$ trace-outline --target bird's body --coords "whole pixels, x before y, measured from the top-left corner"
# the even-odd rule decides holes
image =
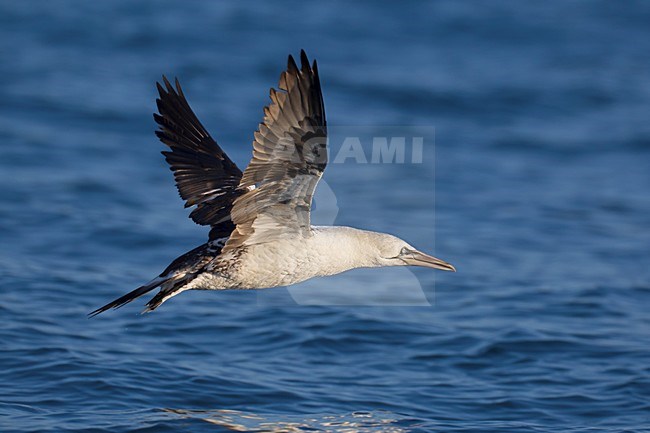
[[[244,248],[236,252],[220,255],[215,261],[215,267],[218,271],[208,278],[223,278],[216,286],[231,289],[246,289],[285,286],[299,283],[314,277],[329,276],[360,267],[378,267],[383,265],[376,259],[374,254],[367,254],[367,241],[374,237],[375,233],[347,227],[313,226],[310,236],[283,239],[270,243],[266,243]],[[212,283],[205,288],[215,287]]]
[[[265,116],[256,133],[253,145],[253,157],[243,174],[210,136],[190,108],[177,80],[175,89],[163,76],[165,87],[158,85],[160,97],[157,101],[160,114],[153,115],[160,128],[156,135],[172,150],[163,152],[174,173],[181,197],[186,200],[186,207],[195,206],[190,216],[196,223],[211,226],[209,241],[176,259],[155,279],[91,313],[95,315],[112,308],[117,308],[157,288],[161,289],[147,304],[145,311],[152,311],[170,298],[188,290],[260,289],[296,284],[314,277],[334,275],[354,268],[411,265],[453,270],[453,266],[439,259],[422,253],[395,236],[347,227],[311,226],[310,221],[311,202],[316,185],[327,165],[325,114],[316,62],[310,65],[303,50],[300,69],[290,55],[287,70],[280,76],[279,91],[271,89],[272,104],[264,109]]]

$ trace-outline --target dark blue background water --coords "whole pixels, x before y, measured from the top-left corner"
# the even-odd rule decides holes
[[[288,1],[251,5],[216,2],[1,2],[0,16],[0,432],[241,431],[331,431],[647,431],[650,421],[650,8],[646,2],[441,2],[429,3],[330,2],[312,5]],[[319,279],[312,296],[326,296],[330,288],[362,298],[380,284],[397,298],[410,289],[416,274],[431,306],[303,305],[286,288],[263,292],[185,293],[148,316],[138,315],[142,302],[88,321],[86,313],[156,275],[175,256],[203,242],[207,231],[187,219],[153,133],[154,83],[163,73],[179,76],[199,117],[241,167],[249,161],[251,137],[288,53],[297,54],[302,47],[319,60],[329,122],[347,125],[432,125],[436,127],[435,169],[432,148],[425,149],[424,164],[331,165],[325,176],[341,207],[336,223],[396,233],[422,248],[434,252],[458,266],[457,275],[431,271],[352,273],[334,283]],[[432,191],[436,187],[434,228]]]

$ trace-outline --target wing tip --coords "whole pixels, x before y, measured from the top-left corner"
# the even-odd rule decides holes
[[[165,74],[162,75],[162,76],[162,84],[158,81],[156,81],[156,86],[161,100],[171,95],[185,99],[180,82],[177,76],[174,76],[174,84],[173,86]]]
[[[310,66],[308,58],[306,53],[304,49],[301,49],[300,53],[301,65],[301,69],[303,72],[307,72],[310,70]]]
[[[292,74],[296,74],[298,72],[298,68],[294,58],[293,55],[289,54],[287,62],[287,71]]]

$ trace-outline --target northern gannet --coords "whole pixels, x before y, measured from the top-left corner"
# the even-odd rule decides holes
[[[281,75],[277,89],[270,89],[271,104],[264,108],[264,118],[254,135],[252,159],[243,174],[211,137],[189,106],[177,78],[173,87],[163,75],[164,88],[157,82],[159,97],[156,101],[159,113],[153,116],[160,128],[155,133],[170,150],[162,152],[173,171],[178,190],[187,207],[195,206],[190,216],[197,224],[211,226],[208,242],[177,258],[160,275],[144,285],[90,313],[92,317],[109,309],[120,307],[157,288],[159,292],[147,303],[144,312],[152,311],[169,299],[186,290],[261,289],[295,284],[314,277],[334,275],[354,268],[396,266],[420,266],[450,271],[456,271],[451,264],[419,251],[408,243],[392,235],[347,227],[310,225],[310,213],[313,194],[327,164],[327,131],[324,107],[316,60],[311,66],[305,52],[301,51],[301,67],[290,54],[287,68]]]

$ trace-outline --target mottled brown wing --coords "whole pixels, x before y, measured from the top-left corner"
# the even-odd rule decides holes
[[[235,199],[231,213],[232,219],[236,227],[223,251],[243,245],[249,245],[271,241],[287,234],[293,235],[298,234],[309,235],[311,203],[315,188],[327,164],[326,140],[327,134],[325,113],[316,61],[311,66],[305,52],[301,50],[301,68],[297,66],[292,56],[289,56],[287,70],[281,74],[278,89],[270,91],[271,104],[264,109],[265,116],[256,133],[253,145],[253,157],[243,175],[238,189],[244,194]]]
[[[210,240],[228,236],[235,227],[229,217],[234,200],[243,193],[237,188],[242,178],[242,172],[229,158],[204,128],[190,107],[177,80],[174,88],[163,75],[164,88],[157,82],[157,87],[160,97],[156,100],[159,114],[154,114],[154,119],[160,127],[156,134],[163,143],[170,147],[170,151],[162,151],[174,174],[176,184],[181,197],[185,200],[185,207],[196,206],[189,216],[198,224],[211,226]]]

